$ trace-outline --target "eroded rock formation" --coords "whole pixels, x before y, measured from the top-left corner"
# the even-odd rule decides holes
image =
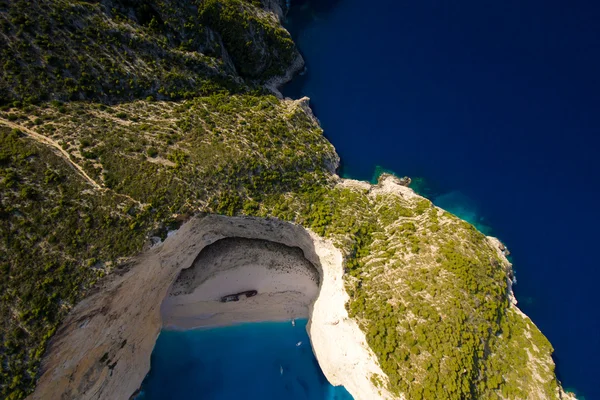
[[[163,243],[143,253],[127,266],[113,274],[93,293],[76,306],[54,337],[42,366],[42,375],[31,399],[127,399],[136,391],[150,368],[150,357],[156,339],[162,327],[161,304],[171,291],[179,290],[186,275],[193,275],[193,270],[187,270],[177,284],[176,280],[183,269],[192,267],[203,249],[225,238],[244,238],[271,242],[245,242],[280,249],[281,245],[300,249],[306,261],[297,262],[289,267],[307,268],[311,264],[318,272],[320,282],[316,299],[308,305],[310,318],[308,329],[315,354],[327,379],[334,385],[344,385],[356,400],[389,397],[371,383],[370,376],[382,374],[357,324],[349,318],[344,306],[348,299],[343,280],[342,254],[330,243],[299,226],[273,219],[230,217],[209,215],[192,219]],[[226,241],[216,246],[232,245]],[[248,263],[239,262],[248,268]]]
[[[223,325],[242,322],[286,320],[309,317],[309,308],[318,295],[320,278],[317,268],[305,258],[301,249],[266,240],[239,238],[235,237],[222,239],[203,249],[190,268],[183,269],[174,283],[163,303],[161,311],[164,327],[178,329]],[[244,294],[251,292],[251,298]]]

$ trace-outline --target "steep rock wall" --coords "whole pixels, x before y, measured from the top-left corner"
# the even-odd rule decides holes
[[[192,219],[163,243],[143,253],[129,265],[114,273],[93,293],[76,306],[54,337],[42,366],[42,374],[35,392],[31,395],[30,399],[127,399],[136,391],[150,368],[150,356],[162,325],[160,307],[170,287],[182,269],[190,267],[203,248],[223,238],[230,237],[261,239],[301,248],[304,255],[318,270],[321,276],[320,293],[311,308],[308,329],[315,354],[326,377],[333,385],[344,385],[357,400],[366,399],[389,398],[385,393],[380,393],[370,381],[371,374],[381,374],[374,357],[366,344],[364,335],[354,321],[349,319],[344,306],[347,300],[343,279],[342,254],[330,243],[299,226],[274,219],[228,217],[209,215]]]

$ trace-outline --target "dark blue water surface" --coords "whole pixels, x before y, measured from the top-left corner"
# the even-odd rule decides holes
[[[250,323],[211,329],[161,332],[152,355],[150,372],[142,385],[142,392],[136,400],[346,400],[353,400],[344,387],[332,387],[324,376],[314,356],[306,330],[307,320],[297,320],[294,326],[289,322],[272,322]]]
[[[558,376],[564,385],[589,399],[600,399],[600,268],[598,258],[600,215],[598,203],[600,172],[600,2],[595,1],[511,0],[499,1],[424,1],[297,0],[288,18],[288,26],[306,60],[308,72],[291,83],[284,91],[289,97],[310,96],[312,107],[342,159],[343,175],[370,180],[377,165],[413,177],[424,177],[418,188],[441,205],[464,216],[503,240],[512,252],[519,284],[515,288],[520,307],[532,318],[554,345]]]

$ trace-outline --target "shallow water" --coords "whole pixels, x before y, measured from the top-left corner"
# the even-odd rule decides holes
[[[499,237],[512,252],[518,283],[514,289],[521,309],[527,313],[554,345],[558,376],[565,386],[590,399],[600,399],[600,309],[596,294],[600,273],[596,253],[600,212],[595,200],[600,196],[600,78],[600,24],[600,3],[588,1],[573,3],[540,0],[488,2],[469,0],[459,2],[382,0],[374,4],[358,0],[296,0],[286,23],[306,60],[308,71],[285,88],[284,94],[294,98],[306,95],[327,136],[341,156],[343,175],[368,181],[378,165],[402,175],[426,178],[415,182],[414,187],[440,205],[475,224],[480,229]]]
[[[209,400],[353,400],[344,387],[334,387],[328,383],[320,368],[312,351],[306,329],[307,320],[295,320],[295,327],[289,322],[271,322],[249,323],[226,327],[181,331],[162,331],[157,341],[151,360],[151,370],[142,385],[142,392],[136,400],[190,400],[194,399]]]

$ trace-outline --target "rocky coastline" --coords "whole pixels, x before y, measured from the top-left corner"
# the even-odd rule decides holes
[[[474,397],[568,399],[555,376],[551,345],[535,325],[517,308],[512,288],[513,273],[503,245],[408,189],[409,179],[383,174],[376,185],[335,176],[340,161],[310,108],[309,99],[283,100],[279,89],[304,67],[304,60],[280,23],[289,5],[279,0],[256,2],[202,1],[202,10],[180,7],[181,14],[170,20],[167,33],[152,32],[135,10],[123,3],[120,16],[100,6],[78,4],[68,20],[53,20],[63,12],[22,2],[15,15],[32,9],[32,36],[38,25],[75,33],[64,44],[65,51],[28,52],[27,40],[16,34],[19,18],[4,27],[12,32],[6,49],[25,51],[5,64],[26,74],[31,83],[47,82],[35,92],[6,75],[2,78],[0,121],[7,174],[2,181],[2,218],[9,262],[0,265],[8,284],[3,307],[7,372],[0,387],[8,399],[125,399],[133,397],[150,368],[150,357],[160,329],[187,329],[252,321],[310,318],[307,327],[316,358],[330,384],[344,386],[358,400],[423,398],[423,393],[456,399]],[[82,75],[63,83],[51,69],[30,69],[54,59],[57,65],[74,62]],[[97,56],[107,49],[143,60],[160,58],[166,67],[106,58]],[[190,19],[203,29],[190,30],[196,41],[184,41],[179,28]],[[102,91],[71,85],[92,75]],[[102,28],[93,36],[106,42],[89,41],[81,27]],[[129,34],[151,41],[133,48]],[[245,293],[240,301],[220,302],[224,297]],[[230,247],[207,258],[208,253],[229,242]],[[121,32],[121,47],[114,47],[114,31]],[[155,17],[172,16],[168,8],[160,8]],[[170,71],[173,64],[181,68],[180,74]],[[166,232],[185,220],[177,231]],[[73,60],[73,50],[83,55]]]
[[[270,218],[234,217],[203,215],[191,219],[162,243],[147,250],[125,267],[108,277],[97,290],[76,306],[52,340],[42,367],[42,375],[31,399],[64,398],[93,399],[128,398],[134,395],[150,368],[150,356],[158,333],[164,328],[187,329],[202,326],[215,326],[250,321],[281,320],[309,317],[307,328],[315,355],[327,379],[334,385],[342,385],[358,400],[389,399],[404,398],[393,395],[375,381],[385,382],[386,378],[360,327],[348,314],[346,306],[349,299],[344,278],[344,254],[331,242],[298,225]],[[221,273],[230,273],[256,263],[261,254],[273,268],[283,268],[281,282],[297,282],[299,276],[306,276],[315,286],[297,284],[293,291],[301,294],[302,299],[282,296],[269,298],[278,293],[265,293],[262,288],[257,295],[239,302],[220,303],[220,294],[238,290],[235,282],[224,286],[201,287]],[[383,177],[377,185],[351,180],[340,180],[339,185],[357,190],[368,190],[372,196],[390,194],[419,198],[412,190],[392,175]],[[261,253],[257,246],[291,250],[294,255],[287,264],[267,253]],[[187,295],[206,296],[182,304],[187,308],[186,317],[174,318],[175,300]],[[496,239],[488,236],[487,241],[497,251],[507,271],[512,267],[505,256],[506,248]],[[207,262],[202,252],[216,243],[228,244],[227,251],[238,250],[235,254],[214,250]],[[250,251],[239,243],[251,243],[255,251]],[[561,391],[556,396],[561,399],[572,398]],[[510,306],[525,318],[513,300]],[[198,273],[192,268],[202,262]],[[310,268],[314,268],[315,276],[311,277]],[[552,359],[543,360],[551,365]]]
[[[264,240],[302,249],[305,258],[317,267],[320,277],[319,293],[309,308],[310,321],[308,331],[315,354],[326,377],[333,385],[344,385],[356,400],[365,399],[390,398],[368,380],[372,374],[382,374],[372,353],[366,344],[364,335],[354,321],[349,318],[344,306],[347,300],[343,282],[343,255],[332,244],[299,226],[274,219],[266,219],[207,215],[193,218],[162,243],[141,254],[126,267],[110,276],[97,290],[76,306],[52,340],[42,367],[42,375],[31,399],[66,398],[91,399],[125,399],[135,394],[150,367],[150,357],[157,335],[162,328],[161,305],[182,269],[190,267],[203,249],[221,239],[231,237]],[[268,314],[260,319],[269,319]]]

